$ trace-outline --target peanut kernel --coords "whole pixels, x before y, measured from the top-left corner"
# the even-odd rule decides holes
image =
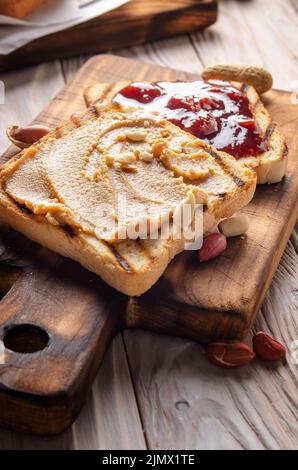
[[[147,134],[145,131],[141,131],[135,130],[137,131],[130,131],[126,132],[126,138],[134,142],[141,142],[145,140],[147,135]]]
[[[121,164],[127,164],[134,163],[136,160],[136,155],[132,152],[129,152],[121,154],[115,160]]]
[[[145,151],[141,151],[139,154],[139,158],[141,161],[148,162],[152,161],[152,160],[154,157],[152,153]]]

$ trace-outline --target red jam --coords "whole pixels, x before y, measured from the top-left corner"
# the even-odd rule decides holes
[[[139,84],[137,83],[129,85],[122,90],[121,89],[121,94],[126,98],[135,100],[143,104],[151,103],[155,98],[160,96],[162,92],[160,88],[156,86],[149,83],[147,84]]]
[[[251,112],[248,99],[244,94],[227,82],[215,81],[211,82],[196,81],[192,82],[168,82],[146,83],[133,83],[124,88],[115,96],[114,101],[126,105],[143,106],[153,111],[158,111],[168,120],[183,129],[202,139],[219,150],[225,151],[237,158],[245,156],[254,156],[268,149],[266,141],[261,137]]]

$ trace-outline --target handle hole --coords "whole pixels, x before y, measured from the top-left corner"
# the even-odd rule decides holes
[[[45,349],[49,341],[49,337],[45,330],[37,326],[29,324],[21,324],[19,325],[11,326],[6,332],[3,341],[6,348],[10,350],[18,353],[27,354],[33,353]]]

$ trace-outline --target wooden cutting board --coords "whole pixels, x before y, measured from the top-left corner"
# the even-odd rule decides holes
[[[0,248],[0,269],[3,273],[0,289],[5,290],[14,284],[0,303],[0,337],[6,345],[4,365],[0,365],[0,425],[32,433],[52,434],[65,430],[73,421],[79,412],[110,341],[115,334],[125,327],[141,327],[194,339],[204,343],[217,338],[231,339],[242,338],[247,334],[263,301],[298,214],[298,161],[296,108],[291,103],[289,93],[273,90],[264,97],[265,103],[286,137],[289,148],[289,162],[286,176],[281,183],[258,187],[254,200],[242,211],[250,218],[250,227],[246,237],[229,240],[227,249],[219,258],[200,265],[195,252],[186,252],[176,257],[160,280],[150,291],[138,298],[128,298],[104,284],[98,277],[80,267],[77,263],[64,259],[11,231],[4,232]],[[128,79],[141,80],[194,79],[194,75],[113,56],[106,55],[93,58],[87,62],[71,83],[57,95],[35,121],[54,127],[69,117],[73,112],[84,109],[83,88],[99,81],[110,82]],[[2,163],[14,152],[11,148],[2,158]]]
[[[74,27],[35,40],[8,55],[0,55],[0,71],[21,67],[38,63],[58,58],[74,56],[81,54],[92,54],[118,48],[140,44],[148,41],[155,40],[184,33],[189,33],[213,24],[217,18],[218,8],[216,0],[131,0],[127,3],[99,17]]]

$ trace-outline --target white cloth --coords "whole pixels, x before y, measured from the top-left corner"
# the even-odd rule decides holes
[[[6,55],[23,46],[33,40],[74,26],[99,16],[122,5],[129,0],[51,0],[35,12],[28,16],[23,20],[18,19],[2,15],[0,15],[0,54]]]

